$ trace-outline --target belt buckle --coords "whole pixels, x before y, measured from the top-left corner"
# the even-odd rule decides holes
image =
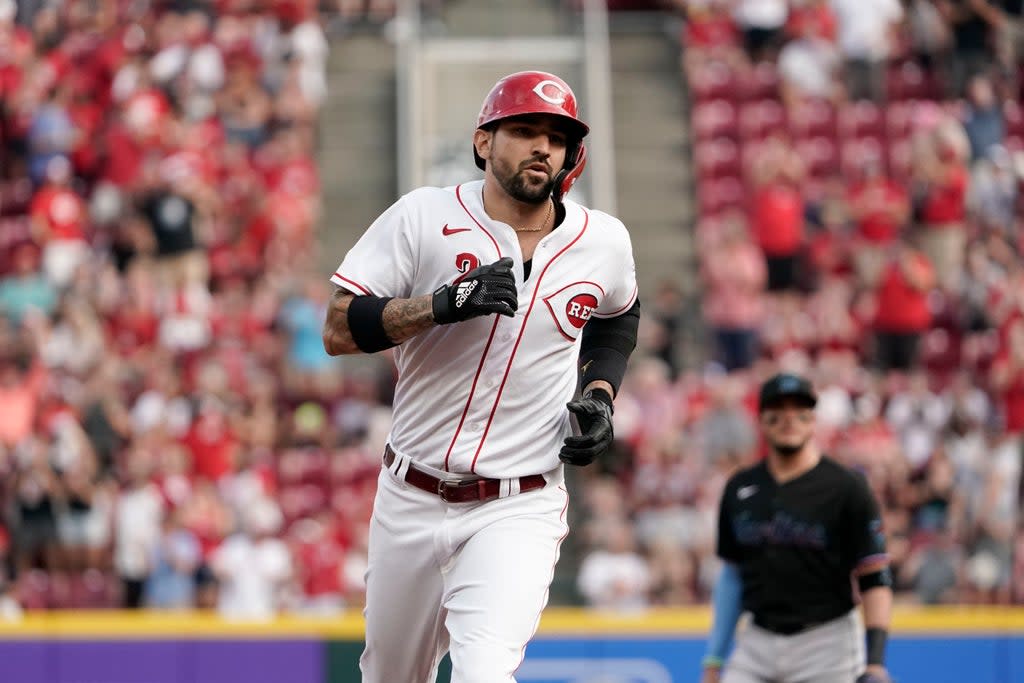
[[[462,483],[458,480],[446,480],[442,479],[438,481],[437,494],[443,502],[449,502],[447,496],[447,491],[449,487],[456,488]]]

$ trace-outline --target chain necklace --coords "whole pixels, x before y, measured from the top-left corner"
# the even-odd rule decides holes
[[[523,232],[529,233],[542,231],[546,228],[547,223],[551,216],[553,207],[553,202],[549,198],[548,203],[548,210],[540,226],[533,228],[517,228],[513,227],[513,230],[518,233]],[[486,213],[486,205],[483,197],[483,193],[481,193],[481,199],[483,208]]]
[[[548,204],[548,210],[540,226],[535,228],[513,228],[514,231],[519,232],[539,232],[546,228],[548,220],[551,216],[553,206],[553,202],[549,199]]]

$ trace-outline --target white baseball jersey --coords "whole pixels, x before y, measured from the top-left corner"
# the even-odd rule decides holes
[[[510,478],[546,472],[559,466],[558,452],[571,430],[570,415],[564,405],[575,396],[581,330],[591,316],[614,317],[631,308],[638,294],[629,232],[616,218],[566,200],[563,223],[540,241],[533,254],[530,278],[523,281],[523,259],[515,231],[507,224],[489,219],[482,206],[483,180],[447,188],[421,188],[402,197],[375,221],[346,257],[330,281],[354,294],[411,298],[430,293],[476,267],[511,255],[520,298],[516,317],[490,315],[436,327],[414,336],[396,348],[398,377],[390,442],[396,451],[433,468],[494,478]]]

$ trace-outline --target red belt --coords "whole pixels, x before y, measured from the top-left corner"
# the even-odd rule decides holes
[[[438,495],[443,501],[451,503],[481,502],[499,498],[501,489],[501,480],[484,478],[461,480],[451,480],[441,479],[417,468],[414,464],[410,463],[403,481],[426,492]],[[530,475],[519,478],[519,491],[524,492],[542,488],[547,484],[543,475]],[[386,445],[384,457],[384,465],[389,468],[393,465],[396,456],[390,445]]]

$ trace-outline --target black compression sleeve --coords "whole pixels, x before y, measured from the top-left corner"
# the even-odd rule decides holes
[[[384,309],[392,297],[360,296],[355,296],[349,307],[347,317],[349,327],[353,340],[361,351],[368,353],[373,353],[397,346],[388,336],[384,328],[382,316]]]
[[[628,359],[636,345],[640,314],[640,304],[637,300],[632,307],[621,315],[613,318],[590,318],[583,330],[580,355],[581,384],[584,388],[593,381],[602,380],[609,382],[617,393],[626,370]]]

